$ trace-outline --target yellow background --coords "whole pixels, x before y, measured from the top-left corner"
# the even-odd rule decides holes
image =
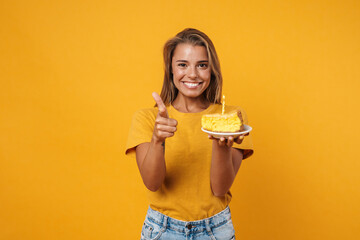
[[[162,47],[166,40],[186,27],[195,27],[207,33],[215,44],[221,63],[224,79],[224,93],[229,104],[242,106],[248,112],[256,153],[243,163],[232,189],[234,197],[231,205],[237,237],[245,240],[280,239],[360,239],[360,233],[360,130],[359,126],[360,80],[360,2],[356,0],[339,1],[200,1],[196,0],[170,1],[2,1],[0,8],[0,240],[29,239],[82,239],[93,240],[138,239],[147,207],[146,193],[134,160],[124,157],[124,147],[132,115],[136,109],[153,106],[152,91],[160,92],[163,74]]]

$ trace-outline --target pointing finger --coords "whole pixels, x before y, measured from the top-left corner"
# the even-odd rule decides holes
[[[156,92],[153,92],[152,95],[156,103],[159,110],[159,115],[166,118],[170,117],[168,115],[168,113],[166,107],[161,98]]]

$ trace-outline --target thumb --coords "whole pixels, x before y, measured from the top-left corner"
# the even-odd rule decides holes
[[[162,117],[169,118],[169,117],[166,107],[161,98],[156,92],[153,92],[152,95],[156,103],[159,110],[158,114]]]

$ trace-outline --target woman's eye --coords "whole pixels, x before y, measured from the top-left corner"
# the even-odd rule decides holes
[[[181,67],[186,67],[186,64],[182,63],[179,63],[178,66]]]
[[[207,68],[207,64],[199,64],[199,67],[202,68]]]

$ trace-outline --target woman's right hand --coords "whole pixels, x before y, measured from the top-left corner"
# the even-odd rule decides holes
[[[169,116],[166,107],[161,98],[156,92],[153,92],[152,95],[158,107],[158,113],[156,118],[155,123],[153,134],[153,141],[155,141],[155,143],[164,143],[166,138],[174,136],[175,131],[177,130],[176,125],[177,127],[177,122],[175,119],[169,118]]]

